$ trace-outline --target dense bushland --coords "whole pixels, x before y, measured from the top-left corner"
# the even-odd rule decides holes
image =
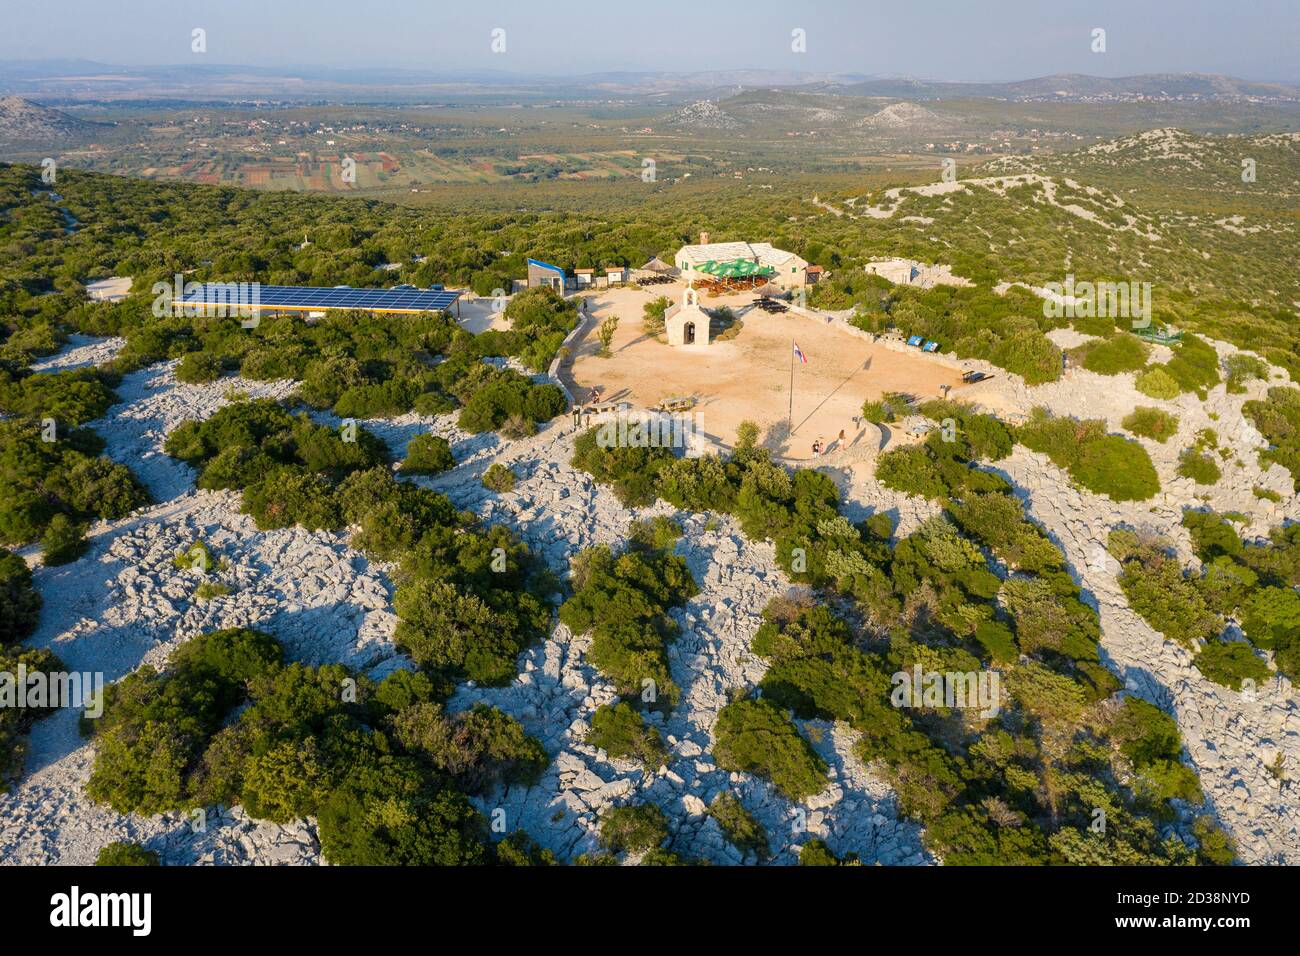
[[[487,823],[466,797],[500,784],[533,784],[549,761],[545,752],[514,720],[487,706],[456,714],[446,713],[434,682],[424,675],[398,670],[378,684],[338,664],[315,667],[283,663],[281,647],[269,634],[235,629],[204,634],[176,648],[162,673],[146,665],[108,688],[104,717],[82,724],[93,736],[96,757],[86,793],[120,812],[153,813],[240,804],[252,817],[282,823],[309,816],[317,818],[322,850],[331,862],[348,865],[462,865],[488,861]]]
[[[314,424],[305,413],[294,416],[272,400],[254,400],[229,404],[204,421],[185,421],[168,435],[164,447],[168,454],[199,468],[198,487],[245,489],[244,508],[263,530],[300,524],[310,529],[338,528],[345,524],[339,502],[333,492],[333,484],[352,473],[387,463],[387,446],[363,428],[356,428],[353,440],[345,440],[344,431]]]
[[[1104,339],[1087,343],[1069,351],[1070,356],[1087,370],[1105,375],[1113,375],[1140,370],[1146,365],[1150,349],[1143,341],[1128,333],[1116,333]]]
[[[1300,492],[1300,389],[1292,387],[1275,387],[1268,390],[1267,399],[1246,401],[1243,406],[1243,413],[1255,426],[1269,443],[1270,447],[1259,453],[1261,464],[1266,467],[1268,462],[1274,462],[1290,470],[1294,487]]]
[[[863,227],[859,218],[811,215],[790,223],[788,209],[810,193],[809,181],[776,179],[761,196],[747,185],[706,177],[636,190],[596,191],[591,183],[544,202],[551,211],[522,210],[514,194],[483,188],[421,210],[367,200],[154,182],[61,169],[59,192],[82,227],[68,233],[59,208],[45,197],[38,167],[1,165],[0,174],[0,245],[14,252],[0,274],[0,332],[8,332],[0,357],[49,353],[69,327],[101,335],[122,332],[121,307],[85,302],[81,283],[107,275],[133,275],[138,298],[147,308],[150,286],[185,270],[186,278],[365,287],[443,282],[490,296],[524,274],[528,256],[572,267],[642,263],[655,254],[667,259],[691,234],[727,222],[727,238],[771,241],[832,269],[836,276],[812,290],[814,304],[831,308],[902,309],[896,323],[966,354],[986,354],[1011,370],[1056,378],[1060,354],[1041,333],[1062,322],[1043,318],[1042,301],[1015,287],[1003,298],[988,290],[1001,281],[1059,281],[1062,261],[1071,261],[1078,275],[1144,274],[1160,289],[1154,319],[1228,339],[1294,371],[1299,348],[1290,305],[1299,295],[1275,229],[1240,236],[1207,224],[1190,243],[1153,246],[1140,229],[1123,230],[1119,210],[1057,182],[1058,192],[1096,212],[1092,223],[1044,201],[1043,186],[1029,183],[998,195],[977,185],[944,197],[905,195],[902,214]],[[934,228],[918,224],[927,216],[944,223],[979,223],[979,229],[945,229],[944,261],[979,285],[969,288],[897,289],[860,271],[866,260],[884,255],[934,259]],[[1164,199],[1169,182],[1125,178],[1123,168],[1093,168],[1080,175],[1097,185],[1124,179],[1126,200],[1134,211]],[[857,175],[815,183],[823,196],[863,198],[863,181]],[[396,274],[380,267],[393,261],[402,265]]]
[[[560,608],[559,617],[576,635],[590,631],[594,637],[586,658],[614,683],[620,694],[658,709],[674,707],[680,693],[670,674],[665,646],[677,636],[679,626],[666,614],[670,608],[684,603],[699,592],[683,558],[670,552],[673,542],[646,540],[647,535],[631,535],[626,550],[617,555],[605,544],[583,551],[573,559],[571,574],[572,595]]]
[[[752,699],[733,702],[722,709],[714,727],[714,760],[724,770],[751,773],[770,780],[775,787],[791,801],[798,802],[819,792],[827,785],[826,766],[784,711],[766,699]]]
[[[56,517],[63,516],[65,520],[81,525],[97,518],[116,521],[149,501],[148,496],[129,468],[103,457],[104,442],[90,429],[54,430],[52,441],[44,439],[50,434],[42,424],[26,418],[0,422],[0,542],[11,545],[27,544],[43,537]]]
[[[964,492],[1010,492],[1009,484],[997,475],[972,468],[971,463],[977,460],[996,461],[1006,457],[1014,447],[1011,432],[993,416],[973,413],[967,406],[935,400],[924,404],[920,410],[929,417],[941,422],[941,427],[930,432],[923,444],[900,447],[879,457],[875,478],[887,487],[909,494],[934,498],[960,497]]]
[[[764,699],[792,708],[797,716],[844,720],[862,735],[858,748],[861,759],[879,764],[895,788],[902,810],[926,825],[926,845],[948,864],[1019,864],[1190,863],[1197,855],[1182,842],[1162,836],[1163,823],[1174,815],[1169,799],[1200,800],[1194,772],[1179,762],[1180,741],[1173,719],[1137,698],[1108,698],[1047,665],[1024,657],[1002,668],[1006,690],[997,715],[933,707],[921,709],[893,706],[890,674],[907,673],[920,659],[936,670],[956,670],[963,666],[948,650],[946,659],[926,660],[944,647],[917,643],[899,631],[862,649],[850,626],[826,608],[780,602],[768,609],[763,644],[754,648],[773,662],[762,683]],[[1104,838],[1089,830],[1097,800],[1103,800],[1109,824]]]
[[[1013,289],[1001,297],[987,288],[940,285],[926,290],[905,286],[895,286],[876,276],[846,275],[813,287],[808,300],[813,307],[832,309],[855,308],[853,324],[865,330],[879,333],[894,329],[906,335],[920,335],[939,342],[943,350],[964,358],[981,358],[1024,377],[1030,385],[1057,380],[1062,372],[1061,351],[1044,335],[1054,324],[1042,317],[1042,300],[1022,289]]]
[[[1169,799],[1200,800],[1194,772],[1179,762],[1176,724],[1160,711],[1117,696],[1120,681],[1101,663],[1097,614],[1083,602],[1059,550],[1029,521],[1004,480],[973,467],[970,455],[1005,455],[1010,438],[988,423],[987,434],[971,427],[963,440],[944,441],[938,432],[910,452],[918,490],[944,500],[945,513],[896,543],[888,520],[879,515],[855,525],[839,514],[837,489],[824,474],[778,467],[764,451],[746,445],[728,458],[679,459],[656,454],[648,476],[645,457],[583,441],[574,462],[611,486],[636,482],[641,498],[663,497],[681,509],[730,512],[752,538],[771,538],[790,577],[833,597],[816,604],[775,601],[753,642],[753,652],[770,660],[759,695],[728,705],[715,728],[718,765],[765,775],[794,800],[819,790],[825,778],[796,721],[815,718],[845,721],[861,734],[860,756],[885,768],[905,812],[926,824],[926,845],[949,863],[1184,863],[1222,859],[1224,844],[1208,821],[1198,831],[1199,850],[1162,832],[1174,815]],[[901,708],[891,702],[892,676],[914,669],[972,675],[994,667],[1005,683],[996,714],[941,707]],[[1100,799],[1111,822],[1104,837],[1088,828]],[[834,607],[848,601],[860,623],[851,627]],[[939,405],[927,411],[957,419],[961,411]]]
[[[471,335],[445,315],[378,316],[360,312],[345,312],[310,321],[295,317],[268,318],[249,330],[232,319],[201,317],[167,321],[172,325],[145,324],[136,336],[127,335],[127,349],[118,361],[141,363],[167,357],[181,349],[200,349],[186,352],[176,374],[183,381],[211,381],[226,365],[253,380],[298,379],[297,397],[309,406],[351,419],[389,417],[412,412],[437,415],[460,407],[460,426],[472,431],[495,429],[515,415],[530,427],[564,410],[563,392],[549,384],[536,385],[520,373],[485,363],[484,357],[516,355],[524,361],[542,361],[542,370],[566,332],[554,324],[570,320],[534,316],[549,302],[534,296],[521,303],[515,329]],[[564,315],[574,312],[572,304],[555,297]]]
[[[484,355],[515,356],[535,372],[546,371],[568,333],[577,325],[578,307],[576,301],[565,299],[551,288],[534,288],[525,290],[513,296],[505,311],[505,317],[511,326],[510,332],[490,331],[477,337],[476,342]]]
[[[1300,530],[1295,526],[1273,529],[1267,542],[1244,543],[1228,518],[1212,512],[1185,511],[1183,519],[1201,563],[1199,573],[1184,569],[1169,541],[1123,529],[1112,532],[1108,548],[1123,567],[1119,580],[1132,608],[1165,637],[1199,651],[1196,664],[1208,678],[1238,690],[1246,677],[1258,683],[1272,674],[1252,647],[1271,652],[1278,671],[1293,679],[1300,670],[1300,593]],[[1249,643],[1226,643],[1221,638],[1229,621],[1237,621]]]
[[[393,478],[386,464],[386,445],[363,428],[333,430],[313,423],[304,415],[295,416],[271,401],[248,401],[228,405],[203,422],[186,422],[167,436],[167,452],[200,468],[199,487],[243,488],[243,507],[261,527],[353,528],[352,545],[380,559],[400,563],[395,606],[400,620],[395,637],[399,645],[440,681],[474,680],[491,684],[505,683],[514,675],[517,653],[545,633],[551,614],[546,602],[555,585],[523,545],[502,526],[482,526],[471,514],[458,512],[445,496]]]
[[[103,416],[118,399],[111,387],[118,381],[114,375],[94,369],[33,373],[0,365],[0,410],[7,415],[40,420],[53,419],[62,429],[75,428]]]
[[[1108,434],[1104,421],[1052,417],[1045,409],[1035,408],[1029,421],[1016,430],[1016,440],[1033,450],[1046,454],[1054,464],[1065,470],[1083,487],[1095,493],[1107,495],[1117,501],[1141,501],[1149,499],[1160,491],[1159,479],[1147,451],[1138,443],[1118,435]]]

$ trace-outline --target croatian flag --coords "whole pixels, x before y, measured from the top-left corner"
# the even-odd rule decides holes
[[[802,364],[808,364],[808,360],[796,342],[793,345],[794,354]]]

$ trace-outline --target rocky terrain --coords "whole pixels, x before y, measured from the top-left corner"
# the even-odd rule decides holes
[[[567,418],[558,418],[533,438],[515,442],[459,431],[452,416],[412,416],[362,423],[386,441],[399,459],[412,436],[430,430],[449,439],[458,465],[446,474],[416,479],[491,522],[507,524],[561,576],[575,552],[598,543],[621,545],[633,518],[671,513],[686,530],[677,547],[700,586],[701,594],[673,612],[683,632],[670,651],[670,665],[683,697],[671,714],[654,718],[671,755],[666,769],[650,775],[583,742],[594,709],[616,698],[613,688],[585,659],[588,638],[557,624],[549,639],[521,654],[518,678],[506,688],[461,687],[451,703],[457,709],[485,701],[514,716],[545,744],[553,762],[537,786],[501,790],[480,801],[483,810],[505,809],[508,829],[522,828],[564,860],[594,849],[600,810],[633,797],[664,808],[677,852],[721,864],[750,862],[726,841],[705,807],[723,790],[737,794],[768,830],[775,863],[796,863],[798,848],[813,835],[872,864],[930,863],[915,825],[898,817],[889,786],[851,755],[851,734],[828,723],[810,722],[805,729],[830,768],[831,783],[819,794],[796,806],[759,778],[722,771],[711,759],[713,723],[725,703],[761,679],[766,664],[748,650],[765,604],[790,587],[769,543],[749,542],[729,518],[675,513],[667,504],[632,511],[570,464],[573,430]],[[237,493],[194,491],[192,470],[161,452],[165,434],[186,419],[203,419],[239,394],[283,398],[295,383],[224,379],[208,385],[180,385],[165,362],[127,376],[117,391],[123,400],[95,425],[115,459],[132,464],[157,503],[122,520],[91,528],[92,550],[72,564],[35,572],[46,605],[32,645],[52,648],[70,667],[117,679],[142,663],[161,664],[175,645],[211,628],[252,625],[276,634],[292,658],[311,663],[340,661],[378,677],[410,663],[394,648],[391,570],[350,548],[345,534],[290,529],[262,532],[239,510]],[[1059,414],[1105,418],[1113,429],[1135,403],[1162,406],[1180,415],[1180,433],[1165,446],[1145,440],[1166,489],[1154,502],[1120,504],[1077,488],[1044,457],[1020,447],[998,467],[1056,543],[1102,618],[1104,655],[1131,691],[1173,711],[1213,809],[1239,844],[1244,862],[1300,862],[1300,806],[1294,782],[1274,780],[1267,767],[1281,751],[1291,767],[1300,762],[1300,719],[1291,688],[1273,681],[1252,700],[1202,678],[1184,649],[1164,640],[1128,608],[1103,545],[1110,529],[1121,524],[1163,531],[1191,561],[1190,542],[1178,523],[1182,507],[1199,501],[1248,516],[1247,536],[1260,535],[1300,509],[1283,470],[1258,466],[1259,438],[1241,417],[1241,404],[1268,386],[1254,381],[1243,396],[1216,387],[1203,404],[1189,395],[1165,404],[1136,394],[1130,376],[1104,377],[1073,369],[1062,382],[1033,388],[997,369],[999,377],[964,396],[1005,414],[1044,404]],[[16,863],[88,863],[107,841],[131,838],[159,851],[166,863],[320,863],[312,821],[283,826],[252,822],[238,809],[210,819],[123,816],[89,802],[82,791],[94,754],[77,733],[76,713],[62,712],[35,725],[26,777],[0,803],[0,860]],[[883,511],[904,536],[937,510],[935,503],[889,491],[873,480],[871,459],[826,467],[844,491],[844,511],[855,520]],[[1195,431],[1212,423],[1239,462],[1216,487],[1201,489],[1173,476],[1176,455]],[[204,602],[194,596],[201,572],[175,569],[171,558],[201,537],[224,563],[214,574],[232,593]],[[77,338],[39,369],[71,368],[111,358],[120,342]],[[514,490],[499,495],[482,487],[481,476],[494,461],[510,466],[518,478]],[[1286,493],[1280,505],[1253,496],[1255,485]]]
[[[949,121],[932,110],[920,105],[904,101],[891,104],[859,121],[856,125],[862,128],[884,130],[901,130],[923,127],[928,131],[938,132],[951,125]]]
[[[524,653],[519,681],[505,690],[464,688],[452,702],[456,705],[486,701],[515,716],[558,756],[539,786],[499,794],[486,808],[505,807],[509,828],[520,825],[563,858],[596,849],[596,819],[600,809],[634,795],[662,806],[674,827],[674,849],[720,863],[743,862],[703,810],[720,791],[735,792],[768,829],[777,862],[796,863],[798,847],[810,836],[823,837],[837,853],[855,852],[866,862],[918,863],[926,859],[915,826],[896,819],[888,789],[852,758],[850,734],[837,734],[829,724],[816,727],[818,749],[831,767],[832,785],[800,807],[789,803],[762,780],[722,771],[712,762],[710,729],[732,690],[753,687],[766,667],[747,647],[766,603],[789,588],[770,545],[749,543],[729,519],[676,515],[687,530],[679,549],[703,592],[674,614],[683,634],[669,649],[673,678],[683,689],[682,700],[667,719],[655,718],[671,754],[666,772],[646,777],[637,764],[615,760],[583,742],[594,709],[617,698],[613,689],[583,658],[587,640],[558,625],[549,642]],[[485,490],[479,479],[486,464],[463,466],[430,482],[460,505],[517,530],[555,568],[563,570],[575,552],[596,543],[620,544],[632,517],[609,492],[569,466],[572,432],[554,426],[538,438],[504,449],[497,459],[512,466],[521,479],[514,492],[499,496]],[[644,514],[674,512],[662,504]]]
[[[85,121],[58,110],[42,106],[17,96],[0,97],[0,147],[41,143],[60,142],[84,138],[108,127],[104,124]]]
[[[718,106],[714,101],[702,100],[682,108],[671,115],[668,119],[668,125],[684,129],[719,130],[732,130],[740,128],[742,124]]]
[[[1204,403],[1187,392],[1170,402],[1152,399],[1133,388],[1134,373],[1106,377],[1075,367],[1057,382],[1029,388],[1018,377],[979,362],[971,364],[1000,376],[959,396],[999,412],[1025,413],[1038,404],[1058,415],[1105,419],[1111,431],[1122,432],[1121,421],[1137,405],[1159,407],[1179,417],[1178,433],[1164,443],[1139,437],[1155,464],[1163,490],[1152,501],[1119,503],[1077,487],[1046,456],[1019,446],[996,469],[1015,486],[1031,515],[1065,553],[1074,576],[1098,610],[1102,622],[1104,658],[1132,691],[1174,713],[1211,806],[1240,845],[1241,859],[1255,863],[1294,863],[1300,859],[1300,787],[1295,780],[1277,780],[1268,770],[1280,751],[1290,767],[1300,762],[1300,709],[1289,681],[1279,678],[1260,688],[1254,699],[1208,680],[1192,664],[1192,653],[1159,634],[1130,608],[1117,583],[1118,565],[1104,548],[1110,531],[1117,527],[1148,529],[1173,539],[1185,564],[1199,564],[1181,520],[1184,507],[1203,507],[1244,515],[1243,538],[1265,538],[1270,529],[1294,519],[1300,508],[1288,471],[1273,463],[1262,470],[1257,453],[1268,444],[1241,412],[1244,402],[1263,397],[1269,386],[1291,383],[1288,374],[1274,367],[1270,382],[1250,381],[1244,394],[1230,395],[1223,384],[1211,389]],[[1177,455],[1202,428],[1213,428],[1230,454],[1222,479],[1210,487],[1176,475]],[[1255,496],[1257,486],[1280,494],[1280,503]],[[1223,343],[1214,343],[1223,356],[1238,350]]]

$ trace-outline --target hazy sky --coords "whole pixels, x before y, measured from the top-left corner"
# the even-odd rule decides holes
[[[0,5],[0,59],[74,57],[125,65],[196,62],[295,66],[473,68],[568,74],[612,70],[687,70],[749,68],[907,75],[930,79],[1002,80],[1069,72],[1111,76],[1156,72],[1219,72],[1252,79],[1300,80],[1300,0],[802,0],[640,0],[636,2],[567,2],[563,0],[198,0],[4,0]],[[208,50],[203,58],[190,52],[190,34],[195,26],[207,30]],[[505,29],[506,52],[495,55],[490,48],[492,29]],[[1090,51],[1092,29],[1106,29],[1106,53]],[[806,54],[791,52],[791,30],[806,30]]]

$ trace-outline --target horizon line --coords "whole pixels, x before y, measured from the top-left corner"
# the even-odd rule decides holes
[[[670,70],[643,68],[614,68],[575,73],[504,69],[484,66],[465,66],[434,69],[428,67],[374,64],[342,65],[304,63],[281,65],[229,62],[199,64],[189,60],[142,63],[119,63],[76,57],[0,57],[0,68],[13,64],[77,63],[123,70],[143,70],[195,66],[204,71],[227,69],[255,70],[274,75],[290,75],[296,71],[382,72],[420,74],[432,77],[449,77],[459,73],[487,75],[519,79],[579,80],[585,78],[616,75],[635,77],[684,77],[697,75],[745,73],[800,76],[809,78],[854,77],[860,82],[896,80],[961,85],[1005,85],[1046,79],[1076,77],[1111,81],[1160,76],[1183,77],[1215,77],[1251,83],[1300,85],[1300,75],[1289,79],[1273,77],[1252,77],[1209,70],[1192,69],[1112,74],[1085,72],[1070,72],[1024,75],[1011,79],[956,79],[913,73],[866,73],[848,69],[813,70],[759,66]]]

